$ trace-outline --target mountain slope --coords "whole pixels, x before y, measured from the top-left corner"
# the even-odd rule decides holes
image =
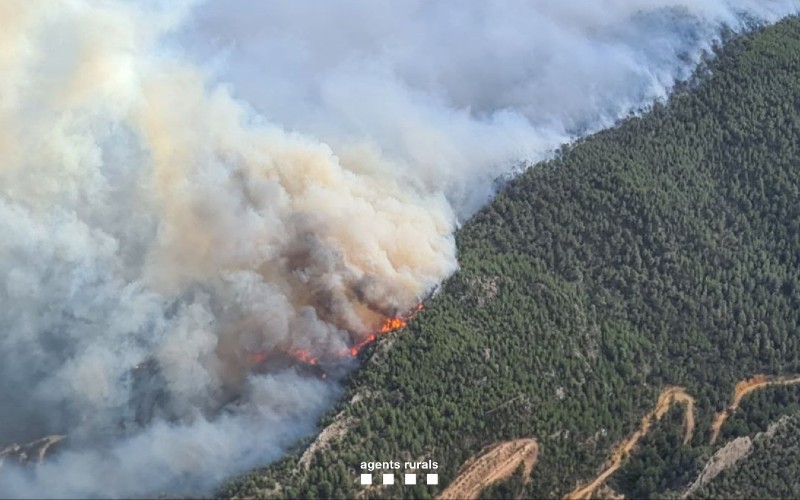
[[[800,493],[800,414],[795,413],[783,417],[774,422],[764,431],[753,436],[751,449],[747,455],[726,469],[694,493],[693,498],[796,498]]]
[[[736,381],[758,374],[800,374],[800,210],[800,20],[791,19],[726,45],[696,88],[677,93],[669,102],[562,151],[555,160],[534,167],[513,181],[458,234],[461,269],[407,329],[395,334],[365,354],[367,362],[348,382],[346,396],[324,424],[337,423],[340,432],[298,466],[299,453],[228,485],[223,494],[239,496],[335,497],[356,496],[427,497],[443,490],[464,462],[488,445],[505,440],[534,437],[539,441],[538,461],[528,483],[513,478],[483,494],[559,497],[593,478],[616,445],[637,428],[663,388],[680,385],[696,398],[696,431],[690,444],[678,447],[682,469],[667,487],[675,492],[696,473],[713,450],[708,444],[713,414],[727,406]],[[360,462],[428,459],[439,462],[439,486],[363,487],[357,484]],[[636,491],[648,495],[668,483],[655,482]]]

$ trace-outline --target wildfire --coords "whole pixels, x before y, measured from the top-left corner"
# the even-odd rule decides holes
[[[393,317],[384,319],[381,325],[375,334],[370,335],[366,342],[367,343],[374,341],[377,337],[377,335],[384,335],[403,328],[407,326],[409,321],[414,318],[424,307],[421,302],[413,311],[403,316]]]
[[[423,304],[419,304],[416,309],[410,313],[403,316],[385,318],[379,327],[371,334],[356,344],[347,349],[342,350],[338,352],[338,357],[345,357],[347,356],[356,357],[361,350],[367,345],[375,341],[379,336],[387,334],[403,328],[407,326],[409,320],[413,319],[423,308]],[[308,351],[297,349],[287,351],[288,355],[301,362],[308,365],[317,365],[319,358],[311,355]],[[249,354],[248,361],[252,364],[258,364],[268,360],[269,354],[265,351],[264,351]],[[323,374],[323,378],[326,378],[327,374]]]
[[[308,351],[300,350],[293,350],[288,353],[296,359],[307,364],[314,365],[318,364],[318,358],[311,355]]]
[[[409,321],[415,317],[424,307],[421,302],[413,311],[403,316],[385,318],[380,326],[376,331],[360,342],[350,348],[349,354],[353,357],[357,356],[361,349],[367,345],[377,340],[378,336],[387,334],[406,327]]]
[[[366,338],[349,349],[349,354],[353,357],[357,356],[360,350],[365,346],[373,342],[377,339],[377,334],[372,334]]]
[[[407,325],[407,321],[398,317],[393,318],[388,318],[384,320],[384,321],[378,330],[378,333],[385,334],[402,328]]]

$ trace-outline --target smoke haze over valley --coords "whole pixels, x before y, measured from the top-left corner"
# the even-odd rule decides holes
[[[668,94],[675,82],[688,77],[727,28],[739,31],[798,11],[798,2],[728,0],[686,1],[648,0],[492,2],[354,1],[324,2],[8,1],[0,4],[0,235],[0,447],[56,433],[68,435],[59,452],[36,468],[1,464],[0,496],[53,497],[118,497],[207,492],[229,476],[275,459],[297,439],[314,431],[317,420],[339,395],[337,379],[357,364],[350,350],[368,340],[387,318],[405,315],[457,267],[454,230],[490,198],[497,179],[547,157],[557,146],[604,127]],[[295,365],[257,357],[266,353],[319,360],[330,377],[325,380]]]

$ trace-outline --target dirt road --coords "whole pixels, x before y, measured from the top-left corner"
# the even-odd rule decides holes
[[[509,477],[516,471],[520,463],[523,463],[525,479],[529,477],[538,456],[538,442],[534,439],[519,439],[493,445],[482,451],[479,455],[465,463],[456,479],[444,490],[438,498],[442,500],[457,499],[470,499],[477,498],[481,491],[493,483]]]
[[[776,377],[770,378],[763,374],[758,374],[751,378],[740,381],[735,385],[733,399],[730,405],[724,410],[716,414],[712,426],[712,433],[710,442],[713,444],[717,439],[721,429],[727,418],[737,410],[743,397],[754,391],[774,385],[792,385],[800,383],[800,376],[788,377]]]
[[[587,486],[577,488],[565,496],[565,499],[589,499],[601,485],[615,472],[619,469],[624,461],[630,454],[638,443],[640,439],[646,435],[654,421],[658,421],[665,415],[672,405],[678,403],[687,405],[684,412],[684,443],[688,443],[691,439],[694,431],[695,422],[694,420],[695,402],[694,398],[686,392],[684,388],[678,387],[667,387],[660,394],[654,409],[642,418],[640,428],[616,448],[611,457],[609,465],[591,482]]]
[[[460,498],[464,499],[475,498],[488,486],[512,475],[520,463],[524,463],[526,481],[529,476],[538,456],[538,442],[534,439],[520,439],[493,445],[463,465],[460,474],[438,498],[443,500]],[[577,488],[565,496],[565,499],[590,499],[610,476],[619,469],[638,443],[649,431],[653,423],[660,420],[674,404],[684,404],[684,444],[688,444],[692,439],[695,428],[695,399],[681,387],[672,386],[662,390],[652,411],[643,417],[639,429],[616,447],[609,460],[607,466],[595,479],[585,486]],[[784,377],[770,377],[760,374],[740,381],[735,385],[732,403],[724,410],[716,414],[712,427],[711,443],[715,442],[726,419],[737,410],[743,398],[754,391],[775,385],[789,385],[800,384],[800,376]]]

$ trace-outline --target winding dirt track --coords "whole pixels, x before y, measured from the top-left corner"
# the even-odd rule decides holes
[[[475,498],[488,486],[512,475],[520,463],[524,463],[525,477],[527,481],[538,456],[538,442],[534,439],[520,439],[492,445],[464,464],[459,475],[442,493],[438,498],[442,500]],[[688,444],[692,439],[695,428],[695,399],[681,387],[671,386],[662,390],[652,411],[643,417],[639,429],[617,447],[610,458],[607,466],[595,479],[585,486],[577,488],[563,498],[568,499],[590,499],[610,476],[619,469],[638,443],[649,431],[653,423],[660,420],[674,404],[685,404],[684,417],[684,444]],[[743,397],[754,391],[775,385],[789,385],[800,384],[800,376],[784,377],[769,377],[761,373],[748,379],[741,380],[736,384],[732,402],[725,410],[717,413],[712,424],[711,444],[715,442],[727,418],[737,410]]]
[[[800,383],[800,376],[788,377],[775,377],[771,378],[762,374],[758,374],[751,378],[740,381],[735,385],[733,399],[730,405],[724,410],[716,414],[712,426],[711,444],[715,443],[719,435],[721,429],[727,418],[737,410],[743,397],[754,391],[774,385],[792,385]]]
[[[512,475],[521,462],[524,467],[524,476],[527,481],[538,456],[538,442],[534,439],[519,439],[493,445],[485,449],[482,453],[466,462],[462,467],[460,473],[456,478],[437,498],[442,500],[478,498],[479,493],[490,485]]]
[[[694,419],[695,401],[693,397],[686,392],[684,388],[678,387],[667,387],[661,393],[653,410],[642,418],[640,428],[616,448],[610,460],[610,465],[597,476],[592,482],[585,486],[577,488],[565,496],[565,499],[589,499],[595,492],[614,472],[620,468],[623,462],[635,447],[640,439],[646,435],[654,421],[660,420],[667,412],[673,404],[681,403],[687,405],[684,414],[684,427],[685,431],[684,440],[685,445],[691,440],[694,430],[695,423]]]

